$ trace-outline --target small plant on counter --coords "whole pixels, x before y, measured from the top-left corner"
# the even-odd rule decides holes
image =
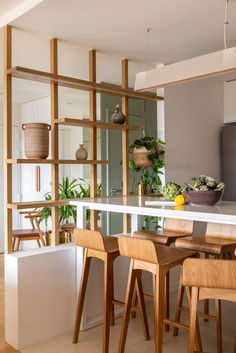
[[[208,176],[202,175],[201,175],[197,177],[192,177],[191,179],[193,182],[193,184],[187,183],[185,183],[184,191],[188,192],[189,191],[193,190],[194,191],[208,191],[213,190],[211,191],[217,190],[221,190],[222,192],[225,188],[225,184],[222,182],[218,182],[213,178]]]

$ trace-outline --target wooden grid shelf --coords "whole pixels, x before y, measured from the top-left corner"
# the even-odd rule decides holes
[[[8,159],[7,162],[7,164],[72,164],[91,165],[97,165],[108,164],[108,160],[63,160],[43,159]]]
[[[99,120],[93,121],[86,119],[76,119],[64,117],[64,118],[55,119],[55,123],[66,125],[77,126],[86,127],[90,128],[91,127],[106,129],[110,129],[124,131],[136,131],[141,130],[139,126],[130,125],[126,124],[122,125],[118,124],[104,122]]]
[[[12,75],[12,77],[40,82],[43,83],[56,83],[61,86],[90,91],[95,91],[98,93],[107,93],[111,95],[125,96],[126,97],[132,98],[149,100],[151,101],[164,100],[163,97],[152,94],[139,92],[135,92],[134,90],[126,88],[118,88],[111,85],[98,83],[90,81],[83,80],[62,75],[41,71],[36,70],[28,68],[16,66],[6,71],[7,75]]]
[[[7,205],[7,208],[10,209],[20,210],[21,209],[31,209],[43,207],[60,206],[68,205],[70,200],[68,199],[64,200],[60,200],[56,201],[50,200],[36,201],[18,202],[14,202]]]

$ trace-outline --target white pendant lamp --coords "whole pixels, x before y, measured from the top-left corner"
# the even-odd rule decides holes
[[[216,76],[236,71],[236,47],[231,48],[204,55],[165,66],[158,67],[154,69],[139,73],[136,75],[135,86],[135,91],[142,91],[164,87],[175,84]]]
[[[219,51],[208,54],[179,62],[165,66],[160,66],[151,70],[139,73],[136,75],[135,86],[135,91],[142,91],[161,88],[175,84],[217,76],[228,73],[236,72],[236,49],[235,47],[227,49],[226,38],[226,27],[229,23],[228,18],[228,4],[229,0],[225,0],[224,33],[224,50]]]

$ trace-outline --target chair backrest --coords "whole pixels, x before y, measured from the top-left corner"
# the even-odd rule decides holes
[[[79,246],[86,248],[105,252],[106,250],[104,240],[102,235],[99,231],[95,231],[83,229],[76,228],[74,231],[75,243],[78,247]]]
[[[236,290],[236,260],[225,260],[203,259],[188,259],[184,261],[183,268],[183,284],[184,286],[204,288],[210,288],[230,290]]]
[[[189,234],[189,235],[193,233],[194,221],[190,220],[173,219],[169,218],[165,218],[164,221],[164,230],[178,232],[184,234]]]
[[[208,237],[221,238],[225,240],[235,240],[236,242],[236,225],[223,224],[213,223],[209,223],[207,224],[206,235]]]
[[[155,244],[152,241],[143,239],[139,239],[134,237],[126,236],[119,236],[118,239],[119,249],[120,255],[134,259],[152,263],[157,264],[158,262],[157,252]]]

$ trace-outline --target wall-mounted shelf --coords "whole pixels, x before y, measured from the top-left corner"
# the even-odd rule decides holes
[[[42,159],[7,159],[7,164],[74,164],[89,165],[93,165],[108,164],[108,161],[106,160],[62,160]]]
[[[15,202],[8,204],[7,203],[7,208],[10,209],[20,210],[21,209],[28,209],[44,207],[59,206],[61,206],[68,205],[70,200],[68,199],[64,200],[60,200],[56,201],[51,200],[47,201],[43,200],[44,201],[35,201],[19,202]]]
[[[63,117],[64,118],[55,119],[55,123],[66,125],[76,126],[87,127],[93,127],[105,129],[110,129],[124,131],[136,131],[141,130],[139,126],[130,125],[126,124],[122,125],[118,124],[104,122],[99,120],[93,121],[86,119],[78,119]]]
[[[107,93],[111,95],[116,95],[131,98],[150,100],[151,101],[164,100],[164,98],[153,94],[138,92],[133,91],[132,89],[120,88],[111,85],[88,81],[70,77],[32,69],[23,67],[17,66],[7,70],[6,73],[12,75],[12,77],[40,82],[43,83],[56,83],[61,86],[90,91],[95,91],[98,93]]]

